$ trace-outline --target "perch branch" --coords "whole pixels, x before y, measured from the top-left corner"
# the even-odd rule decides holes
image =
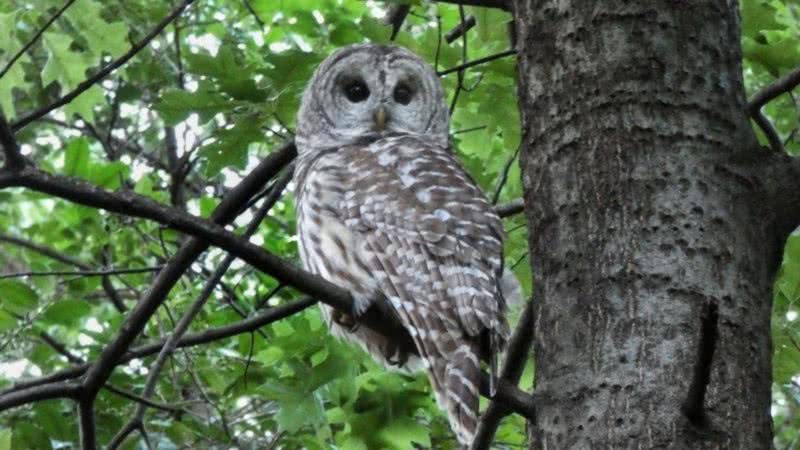
[[[228,254],[216,269],[210,278],[205,284],[200,295],[184,314],[162,348],[155,362],[151,365],[142,398],[146,399],[153,395],[159,375],[167,360],[174,351],[178,343],[196,316],[201,310],[235,259],[234,255]],[[283,191],[288,184],[292,177],[292,170],[288,169],[272,188],[269,194],[242,235],[244,239],[249,239],[257,230],[260,224],[280,197]],[[124,441],[127,430],[137,423],[141,423],[148,405],[140,402],[133,416],[113,438],[107,450],[114,450]]]
[[[254,331],[264,326],[295,314],[317,303],[316,300],[307,297],[290,303],[269,308],[250,318],[228,325],[184,336],[177,342],[177,348],[181,348],[206,344],[241,334]],[[83,363],[46,376],[18,383],[12,387],[0,392],[0,411],[10,408],[11,406],[2,407],[10,396],[22,392],[31,392],[37,387],[54,385],[59,382],[82,377],[90,367],[91,363]],[[165,338],[155,342],[147,344],[131,349],[120,358],[119,363],[123,364],[138,358],[143,358],[158,353],[163,347],[167,339]],[[29,403],[37,399],[31,399],[15,405]]]
[[[503,367],[500,374],[500,378],[512,385],[517,385],[524,370],[525,365],[533,340],[533,300],[528,300],[516,328],[509,341],[507,348]],[[488,449],[493,439],[502,418],[510,413],[507,406],[493,399],[486,410],[480,418],[475,436],[470,450],[481,450]]]
[[[26,168],[18,173],[0,172],[0,187],[23,186],[82,204],[126,215],[154,220],[177,230],[194,236],[171,262],[181,261],[180,267],[184,270],[209,243],[229,252],[279,281],[317,298],[338,309],[348,311],[352,310],[352,299],[347,291],[319,277],[304,271],[259,247],[229,232],[218,224],[157,203],[147,198],[128,191],[114,193],[103,190],[85,182],[45,173],[33,168]],[[87,372],[84,387],[89,392],[95,392],[106,380],[122,355],[160,303],[168,290],[184,271],[171,270],[170,264],[162,270],[149,291],[148,301],[141,300],[129,315],[121,333],[105,349],[94,367]],[[362,316],[364,324],[389,335],[406,349],[415,349],[410,337],[405,329],[393,315],[388,305],[379,302]],[[528,417],[531,413],[530,397],[515,387],[501,384],[498,393],[499,397],[516,411]],[[483,394],[488,393],[488,376],[484,375],[481,387]],[[218,214],[214,214],[215,221],[221,221]],[[261,181],[269,178],[259,177]]]

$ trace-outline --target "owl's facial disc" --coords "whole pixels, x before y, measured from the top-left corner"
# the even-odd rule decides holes
[[[367,44],[348,47],[336,52],[320,65],[306,91],[298,118],[298,137],[303,141],[324,143],[328,146],[345,145],[367,136],[383,135],[387,133],[402,133],[423,134],[446,141],[449,127],[449,115],[440,82],[434,70],[423,60],[407,50],[397,47]]]

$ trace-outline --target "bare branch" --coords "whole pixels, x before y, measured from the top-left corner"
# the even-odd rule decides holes
[[[465,20],[449,31],[445,35],[445,40],[448,44],[452,44],[455,40],[461,37],[467,33],[471,29],[476,25],[476,18],[472,15],[468,15]]]
[[[502,172],[501,177],[496,187],[493,195],[491,200],[493,205],[496,205],[498,201],[504,187],[507,182],[509,172],[514,162],[519,155],[521,149],[521,145],[517,147],[517,148],[512,157],[507,160],[505,164]]]
[[[774,152],[779,153],[784,153],[784,146],[775,128],[761,110],[755,110],[751,116],[755,123],[761,128],[770,145],[770,149]]]
[[[51,104],[41,108],[13,123],[11,127],[15,132],[34,121],[46,115],[53,110],[70,102],[92,86],[126,63],[145,47],[189,6],[195,1],[193,0],[185,0],[177,7],[143,38],[138,42],[126,53],[119,58],[109,63],[95,74],[82,82],[74,89]]]
[[[533,340],[533,299],[527,302],[516,328],[508,343],[503,367],[501,371],[500,378],[508,383],[516,386],[524,370],[525,365]],[[509,409],[502,403],[493,399],[486,410],[481,416],[472,445],[470,450],[483,450],[489,448],[502,418],[510,413]]]
[[[402,26],[412,6],[408,4],[393,4],[389,6],[386,16],[384,19],[384,24],[392,26],[392,32],[390,37],[390,41],[394,41]]]
[[[244,5],[247,10],[252,16],[261,29],[263,30],[265,26],[265,22],[261,19],[249,1],[250,0],[242,0],[242,1]]]
[[[162,266],[157,266],[153,267],[134,268],[116,269],[91,270],[71,271],[35,271],[21,272],[6,274],[0,274],[0,279],[18,278],[25,277],[58,276],[73,276],[86,277],[101,276],[144,273],[157,271],[162,269]]]
[[[72,257],[56,251],[51,248],[26,239],[5,234],[0,233],[0,242],[6,242],[21,247],[29,249],[48,257],[54,260],[86,270],[91,270],[91,266],[83,262]]]
[[[87,373],[83,386],[92,395],[96,395],[97,391],[106,381],[126,350],[143,329],[146,323],[184,272],[201,253],[208,247],[208,243],[197,238],[186,241],[170,262],[159,274],[146,294],[126,318],[121,331],[110,344],[106,346],[100,357]],[[212,220],[219,224],[230,222],[243,204],[258,191],[263,184],[271,178],[293,158],[296,152],[293,144],[287,144],[264,160],[234,188],[225,197],[212,214]],[[225,230],[217,225],[216,229]],[[179,210],[174,210],[183,216]]]
[[[80,437],[81,445],[81,450],[96,450],[96,429],[94,409],[94,396],[86,395],[86,391],[81,391],[78,404]]]
[[[8,72],[15,63],[38,39],[75,1],[76,0],[68,0],[36,33],[23,48],[22,48],[10,59],[2,70],[0,70],[0,80]]]
[[[502,218],[503,218],[518,214],[524,211],[524,203],[523,199],[518,199],[508,203],[496,206],[494,211]]]
[[[229,253],[218,266],[211,277],[206,282],[199,296],[184,314],[162,348],[155,362],[151,365],[142,396],[145,399],[153,395],[161,371],[170,356],[196,316],[201,310],[232,263],[236,258]],[[292,170],[288,169],[272,188],[271,192],[248,225],[243,234],[243,239],[249,239],[277,201],[292,177]],[[120,430],[109,445],[107,450],[113,450],[124,441],[126,431],[132,424],[141,423],[146,409],[147,403],[140,403],[129,423]]]
[[[62,382],[36,386],[11,392],[7,394],[0,395],[0,412],[5,410],[18,406],[38,401],[51,399],[64,398],[76,399],[80,391],[80,385],[73,383]]]
[[[45,246],[26,239],[0,233],[0,242],[5,242],[34,251],[57,261],[77,267],[83,270],[91,270],[91,266],[81,261]],[[102,281],[102,286],[112,303],[119,312],[125,312],[127,309],[119,295],[114,288],[110,280],[109,276],[103,276]],[[104,265],[108,261],[104,261]]]
[[[509,3],[505,0],[435,0],[439,3],[447,3],[463,5],[470,6],[475,6],[491,8],[495,8],[507,10],[509,9]]]
[[[461,65],[446,69],[437,73],[438,76],[443,76],[469,68],[496,60],[502,58],[514,55],[518,52],[514,49],[512,49],[497,54],[491,55],[461,64]]]
[[[746,107],[747,112],[752,116],[758,111],[767,103],[777,97],[785,93],[788,93],[800,84],[800,66],[780,79],[758,91],[749,101]]]
[[[3,114],[0,110],[0,145],[2,145],[3,154],[5,155],[5,169],[12,171],[21,170],[25,165],[25,160],[21,153],[19,146],[10,127]]]
[[[254,331],[264,326],[297,313],[315,304],[315,300],[307,297],[290,303],[270,308],[250,318],[228,325],[184,336],[177,344],[177,348],[201,345],[245,333]],[[82,377],[91,366],[88,362],[49,375],[17,384],[10,388],[0,392],[0,411],[16,406],[38,400],[34,398],[16,403],[14,396],[30,396],[38,388],[46,386],[64,386],[58,382]],[[138,358],[143,358],[158,353],[166,342],[166,338],[131,349],[120,358],[119,363],[122,364]],[[54,397],[45,398],[69,397],[66,395],[58,395]]]

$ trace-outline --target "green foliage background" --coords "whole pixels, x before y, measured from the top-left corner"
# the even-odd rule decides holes
[[[171,179],[166,137],[174,131],[179,155],[190,162],[185,184],[185,209],[206,217],[226,191],[263,157],[291,135],[300,92],[315,66],[334,49],[359,41],[388,42],[391,29],[380,22],[387,5],[356,0],[200,0],[124,67],[64,107],[18,133],[25,154],[47,170],[89,180],[107,189],[128,189],[169,204]],[[162,375],[155,400],[182,409],[178,415],[150,408],[145,423],[151,445],[163,448],[263,448],[277,438],[281,448],[408,449],[417,447],[456,448],[424,377],[387,372],[361,352],[328,336],[316,308],[252,333],[177,352]],[[123,316],[108,302],[99,277],[45,276],[0,280],[0,387],[70,366],[69,361],[40,338],[47,332],[81,358],[93,360],[119,328]],[[78,0],[0,80],[0,108],[9,119],[19,118],[71,90],[106,62],[123,54],[171,10],[175,2]],[[94,267],[138,268],[162,265],[175,251],[183,237],[150,222],[109,214],[23,190],[0,191],[0,234],[24,237]],[[506,164],[512,162],[499,202],[521,197],[520,169],[513,158],[520,141],[513,58],[505,58],[467,70],[452,121],[453,136],[464,164],[490,196],[501,182]],[[774,414],[777,447],[795,446],[800,436],[800,329],[796,302],[800,297],[800,233],[790,237],[775,292]],[[800,63],[800,6],[794,0],[741,0],[743,44],[747,90],[750,94]],[[66,401],[46,401],[0,414],[0,449],[77,448],[74,405]],[[396,41],[443,69],[462,63],[462,40],[439,45],[440,35],[460,23],[458,7],[417,1]],[[235,264],[191,329],[197,331],[232,323],[252,314],[277,282],[242,264]],[[61,0],[13,0],[0,3],[0,68],[21,48],[62,4]],[[225,254],[211,249],[193,266],[146,329],[144,343],[167,334]],[[468,36],[468,58],[474,59],[509,49],[507,12],[466,7],[479,24]],[[253,239],[272,251],[297,261],[291,193],[283,197]],[[525,222],[520,216],[506,220],[506,259],[520,280],[524,297],[531,293]],[[73,266],[0,241],[0,272],[75,270]],[[132,413],[135,403],[104,390],[97,403],[99,441],[105,444]],[[786,94],[764,108],[792,154],[800,153],[797,102]],[[110,381],[115,386],[140,393],[151,358],[118,367]],[[153,273],[112,276],[111,281],[130,308],[148,287]],[[524,447],[524,422],[517,416],[506,418],[497,436],[497,448]],[[289,302],[297,294],[284,287],[266,305]],[[457,89],[456,73],[442,78],[450,96]],[[138,434],[124,448],[147,448]],[[529,389],[532,379],[530,366],[520,385]],[[243,228],[251,214],[245,213],[235,225]]]

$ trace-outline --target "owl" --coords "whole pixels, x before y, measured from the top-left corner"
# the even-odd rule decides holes
[[[393,46],[366,44],[346,47],[333,53],[317,68],[305,90],[297,118],[296,143],[299,154],[294,175],[299,253],[306,269],[350,291],[355,303],[352,311],[337,311],[323,304],[322,313],[332,333],[360,345],[379,362],[405,370],[426,370],[438,403],[447,413],[449,422],[460,443],[467,445],[472,441],[478,418],[481,360],[489,361],[492,367],[509,334],[501,291],[503,229],[501,220],[469,174],[460,166],[449,140],[449,113],[441,83],[432,67],[410,51]],[[395,313],[413,340],[415,349],[403,348],[367,326],[358,326],[357,317],[375,302],[386,302]]]

